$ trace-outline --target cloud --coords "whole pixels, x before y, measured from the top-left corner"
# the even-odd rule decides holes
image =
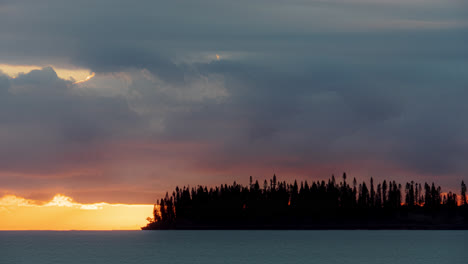
[[[53,66],[47,65],[42,66],[36,65],[18,65],[0,64],[0,70],[7,75],[11,77],[15,78],[21,73],[27,73],[33,70],[39,70],[45,67],[49,67],[54,68],[54,70],[60,78],[67,80],[82,80],[93,74],[87,70],[74,67],[70,68],[61,68]]]
[[[1,162],[3,171],[21,171],[50,172],[70,165],[65,153],[72,151],[78,152],[89,147],[94,143],[100,143],[105,144],[106,141],[121,139],[140,132],[133,130],[137,127],[144,128],[144,123],[135,112],[130,109],[124,98],[81,95],[79,91],[72,82],[58,78],[53,68],[45,68],[41,70],[34,70],[26,74],[21,74],[15,79],[4,76],[1,89],[3,95],[0,99],[0,128]],[[90,162],[97,157],[83,157],[72,162]]]
[[[375,0],[329,1],[238,1],[230,3],[208,0],[193,2],[141,1],[137,4],[121,1],[45,1],[2,1],[0,10],[0,56],[4,65],[54,65],[22,74],[13,79],[10,75],[0,74],[0,167],[1,191],[42,197],[62,191],[85,201],[106,199],[116,202],[150,202],[176,185],[201,183],[212,184],[235,180],[253,174],[259,178],[268,177],[275,172],[285,177],[322,178],[345,170],[364,177],[432,180],[453,189],[464,175],[468,147],[464,136],[468,129],[464,121],[467,75],[465,64],[468,57],[466,9],[460,1],[379,1]],[[59,69],[85,69],[95,73],[93,78],[80,84],[57,73]]]

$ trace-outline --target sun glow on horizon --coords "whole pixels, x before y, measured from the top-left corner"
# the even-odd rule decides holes
[[[138,230],[147,223],[146,218],[152,215],[153,205],[143,204],[112,204],[103,202],[90,204],[84,204],[76,202],[70,197],[60,194],[56,194],[49,202],[43,202],[27,199],[13,195],[6,195],[0,198],[0,230]]]

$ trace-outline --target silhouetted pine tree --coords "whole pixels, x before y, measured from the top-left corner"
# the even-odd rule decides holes
[[[466,191],[467,189],[465,184],[463,180],[461,183],[461,204],[464,206],[468,205],[467,204]]]

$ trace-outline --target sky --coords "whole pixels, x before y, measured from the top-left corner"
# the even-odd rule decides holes
[[[0,230],[58,230],[62,231],[75,230],[134,230],[139,229],[147,223],[145,216],[151,215],[154,205],[120,204],[99,203],[87,204],[76,203],[72,198],[57,193],[49,202],[40,202],[11,195],[6,195],[0,199]]]
[[[347,172],[348,176],[360,179],[435,182],[447,190],[458,191],[461,180],[467,181],[468,157],[468,4],[463,0],[246,0],[230,1],[208,0],[138,1],[0,0],[0,197],[23,199],[42,205],[54,200],[58,193],[78,204],[150,204],[177,186],[202,184],[207,185],[236,182],[247,183],[250,175],[262,181],[276,173],[279,179],[320,180]]]

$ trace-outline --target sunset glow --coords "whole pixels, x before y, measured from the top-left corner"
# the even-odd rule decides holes
[[[0,230],[136,230],[146,224],[146,218],[152,216],[153,205],[137,204],[112,204],[101,202],[102,203],[84,204],[76,202],[70,197],[60,194],[56,194],[49,202],[42,202],[23,198],[12,195],[6,195],[0,198]]]
[[[370,182],[394,181],[402,185],[402,197],[396,204],[405,203],[407,182],[420,182],[424,194],[426,185],[440,186],[451,206],[456,203],[453,194],[461,195],[461,182],[468,183],[468,127],[464,113],[468,113],[468,71],[465,66],[468,52],[468,4],[461,0],[377,0],[247,1],[196,1],[182,4],[177,1],[142,1],[137,4],[118,0],[90,5],[77,1],[0,0],[0,182],[0,230],[72,230],[140,229],[152,215],[153,205],[177,189],[205,186],[209,189],[232,183],[247,185],[251,176],[263,190],[274,174],[280,182],[321,183],[333,176],[339,183],[346,171],[348,184],[371,186]]]
[[[68,80],[72,78],[74,80],[79,80],[74,83],[81,83],[87,81],[93,77],[94,77],[94,73],[90,73],[90,71],[86,69],[69,69],[48,65],[39,66],[37,65],[20,65],[0,64],[0,71],[15,79],[19,74],[26,74],[34,70],[39,70],[46,66],[50,66],[54,68],[54,70],[60,78]]]
[[[73,84],[85,83],[84,82],[88,81],[94,77],[95,75],[94,71],[91,75],[87,76],[84,80],[77,81]]]

